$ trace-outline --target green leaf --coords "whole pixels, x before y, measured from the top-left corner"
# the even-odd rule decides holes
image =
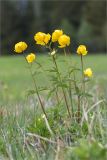
[[[57,72],[57,70],[54,66],[53,69],[49,69],[45,71],[53,72]]]
[[[55,93],[56,88],[54,88],[51,90],[50,91],[47,96],[47,98],[48,100],[51,96],[54,91]]]
[[[40,92],[41,91],[48,90],[48,88],[46,87],[38,87],[38,91]]]
[[[94,96],[92,94],[88,93],[84,92],[86,93],[82,93],[83,96],[92,98]]]
[[[80,69],[78,68],[74,68],[70,70],[69,73],[70,74],[75,71],[80,71]]]
[[[33,76],[38,75],[43,72],[41,71],[34,71],[33,74]]]
[[[36,91],[34,90],[28,90],[27,92],[27,96],[29,96],[36,93]]]
[[[67,84],[63,84],[63,82],[61,85],[60,81],[58,84],[57,82],[57,87],[59,87],[68,88]]]

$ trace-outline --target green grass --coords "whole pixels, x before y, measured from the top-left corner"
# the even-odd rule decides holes
[[[89,56],[84,57],[84,62],[85,68],[90,67],[92,68],[94,75],[88,86],[86,86],[86,92],[92,93],[92,97],[88,96],[84,97],[82,94],[81,90],[77,91],[75,87],[72,89],[73,98],[71,103],[67,88],[66,89],[66,95],[70,109],[71,111],[73,103],[73,117],[69,119],[63,96],[59,86],[58,90],[59,96],[62,103],[57,103],[57,99],[54,93],[50,98],[51,103],[45,109],[48,116],[49,125],[41,113],[41,109],[36,96],[31,96],[26,100],[26,90],[34,88],[31,76],[29,72],[28,67],[23,57],[13,56],[15,57],[0,57],[0,65],[1,69],[0,74],[0,160],[24,160],[22,159],[30,160],[87,160],[106,160],[107,158],[107,101],[103,98],[107,96],[107,88],[106,84],[107,80],[106,61],[107,57],[103,55],[95,55],[91,56],[87,55]],[[42,73],[39,73],[40,71],[37,64],[35,62],[33,66],[33,71],[38,71],[38,74],[35,76],[38,86],[50,86],[49,77],[54,73],[47,73],[43,71],[52,68],[52,63],[49,56],[37,56],[37,60],[43,67]],[[66,75],[67,67],[66,62],[64,63],[64,59],[67,59],[67,64],[74,65],[80,68],[80,56],[71,56],[69,57],[59,56],[57,60],[59,69],[62,73],[62,75]],[[46,97],[41,96],[43,104],[45,107],[48,102]],[[78,120],[78,106],[79,102],[81,102],[80,106],[80,123]],[[81,101],[77,97],[81,94]],[[86,104],[85,108],[83,103],[83,100]],[[78,77],[80,80],[81,78],[80,73]],[[75,83],[74,82],[76,81],[72,81],[73,87]],[[81,107],[84,107],[84,113],[83,111]],[[78,83],[79,88],[82,86]],[[51,133],[49,129],[50,124]]]
[[[0,60],[0,67],[1,69],[0,74],[0,78],[1,86],[2,90],[8,94],[10,99],[15,100],[13,99],[19,100],[24,98],[27,89],[31,89],[33,87],[32,84],[32,80],[28,70],[27,65],[23,57],[14,56],[12,57],[1,57]],[[107,65],[107,56],[105,55],[95,55],[89,56],[89,55],[84,57],[84,63],[86,67],[91,67],[93,71],[94,74],[93,81],[97,81],[97,83],[101,84],[105,90],[106,94],[107,92],[107,88],[105,88],[105,85],[107,81],[107,69],[106,71]],[[41,63],[43,66],[43,68],[48,69],[50,68],[52,64],[50,60],[49,56],[44,56],[37,56],[37,62]],[[38,76],[35,78],[39,81],[38,82],[39,85],[48,84],[47,75],[44,74],[46,73],[42,73],[42,76]],[[69,58],[68,56],[70,63],[77,64],[79,67],[80,65],[80,57],[78,56],[72,56]],[[66,70],[66,66],[63,66],[63,62],[59,62],[61,63],[59,64],[62,70]],[[58,62],[59,61],[63,60],[63,56],[62,56],[58,58]],[[34,65],[34,69],[35,69],[37,65],[35,63]],[[2,87],[2,83],[4,84]]]

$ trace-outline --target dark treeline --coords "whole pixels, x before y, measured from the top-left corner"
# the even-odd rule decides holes
[[[29,44],[32,49],[41,51],[38,47],[37,45],[36,48],[34,42],[33,38],[34,34],[39,31],[47,32],[51,33],[54,29],[63,29],[65,33],[70,35],[71,39],[71,48],[72,52],[74,51],[78,44],[84,44],[88,46],[88,50],[90,50],[90,52],[97,53],[106,52],[106,40],[107,34],[106,29],[107,25],[106,18],[106,0],[73,0],[75,1],[69,0],[62,1],[60,0],[49,0],[51,1],[43,0],[0,0],[0,10],[1,8],[0,15],[1,32],[0,37],[1,35],[0,47],[1,51],[0,54],[5,55],[5,54],[9,54],[14,51],[12,51],[15,43],[19,41],[25,41]]]

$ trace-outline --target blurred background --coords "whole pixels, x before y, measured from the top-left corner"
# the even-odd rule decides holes
[[[34,40],[33,38],[35,33],[39,31],[42,31],[47,33],[51,33],[55,29],[63,29],[66,34],[70,35],[71,39],[71,44],[70,48],[73,53],[79,44],[84,44],[88,46],[88,50],[93,54],[94,53],[106,53],[107,45],[106,47],[107,28],[106,13],[107,1],[105,0],[0,0],[0,32],[1,30],[0,37],[0,55],[11,55],[12,52],[14,52],[14,45],[16,42],[23,41],[27,42],[30,46],[30,50],[32,49],[31,48],[39,51],[42,53],[42,49],[40,50],[41,47],[35,46]]]

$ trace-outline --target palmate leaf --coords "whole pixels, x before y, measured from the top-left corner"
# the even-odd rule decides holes
[[[28,90],[27,92],[27,96],[29,96],[35,94],[37,92],[34,90]]]
[[[33,94],[37,93],[37,91],[32,89],[33,90],[28,90],[27,92],[27,96],[33,95]],[[38,87],[38,92],[45,91],[43,90],[48,90],[48,88],[46,87]]]
[[[70,74],[75,71],[80,71],[80,69],[78,68],[73,68],[69,71],[69,75]]]
[[[54,66],[52,69],[48,69],[45,71],[53,72],[57,72],[57,70]]]
[[[50,90],[46,87],[38,87],[38,91],[41,92],[41,91]]]
[[[55,92],[56,88],[55,86],[54,88],[50,90],[47,96],[47,99],[49,99],[54,92]]]
[[[51,80],[50,80],[54,86],[67,88],[68,87],[65,80],[64,79],[61,81],[57,78],[59,77],[53,76],[51,76]]]
[[[74,80],[73,79],[66,76],[64,78],[63,76],[62,83],[65,83],[72,82],[73,84]]]
[[[37,61],[35,62],[38,66],[38,68],[42,68],[42,65],[38,62]]]
[[[64,88],[68,88],[68,85],[64,83],[63,83],[60,82],[56,84],[58,88],[59,87]]]

